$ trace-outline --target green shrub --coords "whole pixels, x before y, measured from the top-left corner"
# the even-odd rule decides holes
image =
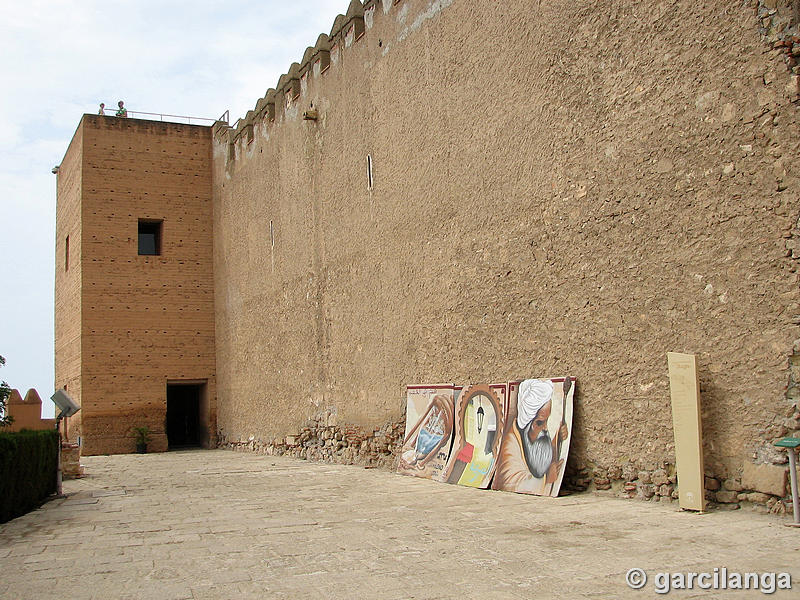
[[[24,430],[16,433],[0,432],[0,523],[6,522],[39,506],[48,496],[56,492],[56,483],[58,434],[55,430],[37,431]]]

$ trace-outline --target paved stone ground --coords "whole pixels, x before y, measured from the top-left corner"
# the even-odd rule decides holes
[[[653,581],[657,572],[712,572],[715,567],[744,571],[790,571],[793,590],[772,595],[777,598],[800,598],[800,530],[782,526],[786,519],[743,511],[696,514],[681,512],[675,506],[581,494],[552,499],[477,490],[409,478],[383,471],[218,450],[83,458],[89,477],[65,483],[66,499],[51,501],[32,513],[0,526],[0,599],[191,599],[278,598],[393,599],[474,598],[509,599],[538,598],[657,598]],[[754,598],[760,591],[673,590],[670,595],[685,598]],[[631,567],[642,567],[651,578],[643,590],[630,590],[624,580]]]

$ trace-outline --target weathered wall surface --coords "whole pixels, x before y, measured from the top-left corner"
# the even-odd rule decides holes
[[[493,2],[385,0],[367,12],[365,34],[348,45],[343,29],[327,70],[315,75],[311,62],[299,96],[287,106],[284,91],[295,85],[288,76],[231,135],[218,126],[214,146],[214,209],[219,427],[223,439],[271,443],[300,432],[307,419],[326,413],[322,426],[354,424],[370,431],[403,418],[405,384],[424,382],[472,382],[570,374],[578,378],[571,466],[631,475],[674,462],[666,351],[699,354],[707,471],[720,478],[738,477],[744,462],[763,459],[767,442],[786,430],[786,417],[798,414],[785,397],[798,312],[797,264],[785,247],[798,218],[796,95],[780,55],[766,53],[755,5],[739,2]],[[367,190],[366,154],[374,160],[374,189]],[[313,102],[318,121],[301,118]]]
[[[84,114],[80,129],[83,141],[82,226],[82,389],[80,395],[85,454],[133,452],[132,426],[147,426],[153,433],[150,450],[166,450],[165,427],[167,381],[206,381],[211,404],[202,419],[215,432],[215,376],[212,256],[211,162],[210,128]],[[158,256],[138,256],[138,219],[163,220],[162,253]]]
[[[83,127],[79,125],[58,170],[57,183],[56,228],[55,253],[55,353],[55,388],[65,388],[73,399],[79,404],[81,399],[81,339],[82,236],[81,201],[83,165]],[[67,419],[67,436],[74,438],[81,434],[81,412]]]

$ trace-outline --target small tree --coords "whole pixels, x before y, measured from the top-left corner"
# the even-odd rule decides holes
[[[10,386],[4,381],[0,381],[0,427],[4,427],[10,425],[14,418],[7,414],[7,402],[9,395],[10,397],[11,390]],[[5,362],[4,357],[0,356],[0,366],[4,366]]]

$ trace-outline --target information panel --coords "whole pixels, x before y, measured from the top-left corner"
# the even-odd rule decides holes
[[[667,353],[670,385],[679,497],[679,506],[684,509],[703,511],[705,507],[702,431],[699,385],[697,370],[697,360],[695,354]]]

